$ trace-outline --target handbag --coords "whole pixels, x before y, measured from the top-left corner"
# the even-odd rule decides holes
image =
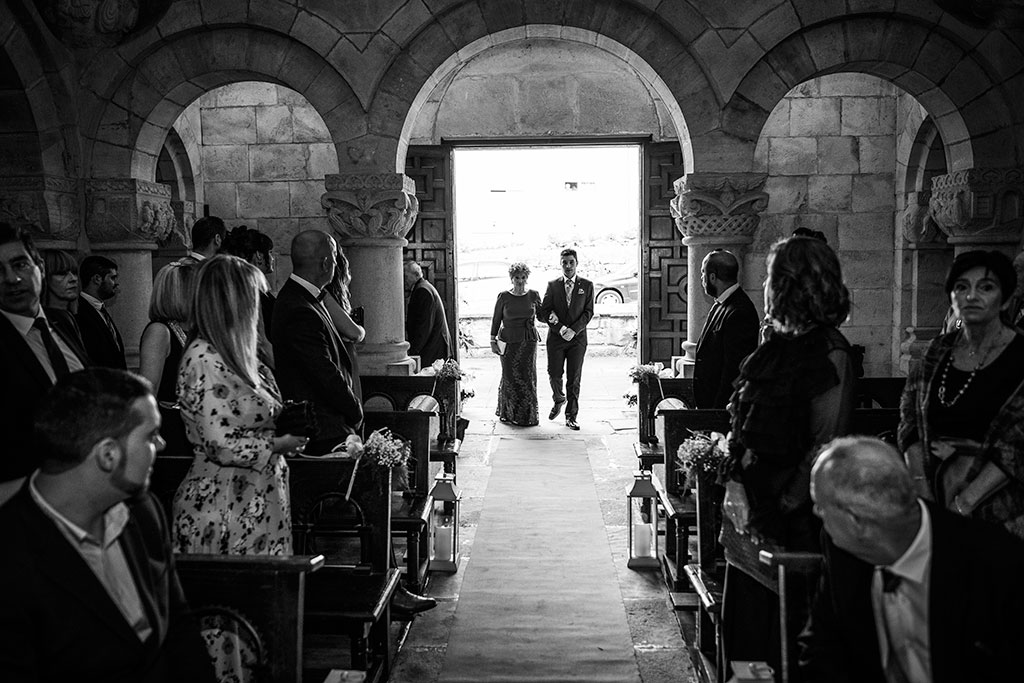
[[[939,463],[935,475],[935,487],[936,499],[948,509],[955,509],[954,498],[970,485],[986,463],[981,451],[981,444],[974,441],[965,439],[961,440],[942,439],[954,446],[954,452],[948,457]]]
[[[500,338],[496,340],[496,344],[498,351],[498,355],[505,355],[507,347],[507,342],[506,342]]]

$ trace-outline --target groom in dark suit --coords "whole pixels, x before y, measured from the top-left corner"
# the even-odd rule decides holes
[[[164,683],[215,680],[210,660],[179,584],[166,521],[160,505],[147,491],[156,453],[165,446],[159,432],[161,417],[147,381],[126,371],[97,367],[64,375],[43,400],[35,421],[40,467],[10,501],[0,508],[0,532],[4,540],[4,559],[0,566],[0,667],[5,681],[86,681]]]
[[[577,420],[582,368],[587,347],[586,327],[594,315],[594,288],[590,281],[577,276],[577,254],[574,249],[568,248],[561,251],[560,260],[563,277],[549,282],[537,318],[547,321],[549,328],[546,344],[548,359],[548,373],[553,395],[554,406],[549,413],[549,420],[555,420],[564,406],[567,428],[579,431]],[[566,376],[566,383],[563,391],[563,369]]]
[[[994,525],[960,517],[916,498],[913,481],[900,455],[889,444],[870,437],[845,437],[826,446],[812,469],[811,495],[827,536],[823,545],[826,565],[807,627],[800,637],[801,680],[813,683],[928,681],[939,683],[1021,680],[1022,618],[1024,611],[1024,543]]]
[[[312,455],[321,455],[329,452],[349,435],[360,432],[363,419],[362,407],[353,388],[353,363],[340,336],[323,304],[324,287],[333,280],[337,259],[338,247],[333,237],[322,231],[310,230],[297,234],[291,245],[292,274],[279,292],[275,306],[271,335],[276,363],[275,374],[283,396],[287,400],[312,402],[319,429],[318,435],[307,444],[306,452]]]
[[[701,269],[702,286],[707,295],[716,299],[707,317],[696,348],[693,382],[695,408],[725,408],[732,394],[732,385],[737,376],[740,362],[756,349],[759,329],[758,315],[753,303],[738,284],[739,264],[734,255],[727,251],[719,249],[708,254],[703,261]]]

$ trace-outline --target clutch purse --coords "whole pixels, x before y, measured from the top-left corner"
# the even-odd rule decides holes
[[[276,420],[275,435],[280,436],[289,434],[314,438],[318,432],[318,426],[312,403],[308,401],[286,401]]]
[[[507,346],[507,342],[500,339],[497,339],[496,343],[499,355],[504,355],[506,351]]]

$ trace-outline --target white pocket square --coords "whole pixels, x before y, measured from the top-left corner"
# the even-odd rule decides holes
[[[583,294],[584,292],[583,288],[579,289],[577,293],[579,294]]]

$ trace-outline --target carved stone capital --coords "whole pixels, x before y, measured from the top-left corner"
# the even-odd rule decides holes
[[[731,240],[750,241],[760,220],[759,214],[767,208],[768,194],[762,190],[767,177],[762,174],[703,174],[691,173],[677,180],[674,184],[676,195],[670,202],[670,209],[678,230],[686,238],[700,237],[727,238]]]
[[[196,209],[195,202],[186,200],[180,201],[172,200],[170,203],[176,222],[172,229],[171,233],[162,241],[162,246],[171,241],[176,237],[184,247],[191,247],[191,229],[195,222],[196,218]]]
[[[86,200],[87,206],[86,231],[92,243],[151,243],[165,241],[178,225],[178,221],[171,206],[171,189],[169,185],[135,179],[99,179],[86,181]]]
[[[418,212],[418,201],[415,195],[415,185],[413,180],[403,174],[393,173],[375,173],[371,174],[330,174],[325,177],[326,192],[320,200],[328,212],[328,219],[333,229],[348,240],[368,239],[402,240],[413,226]]]
[[[953,244],[984,244],[1015,243],[1019,238],[1024,221],[1021,210],[1024,199],[1024,171],[1019,168],[1002,168],[998,169],[969,169],[933,178],[929,210],[930,216]]]
[[[39,241],[76,241],[81,231],[78,188],[78,180],[53,176],[9,176],[0,178],[0,219],[29,231]]]
[[[101,48],[119,44],[132,32],[155,22],[168,10],[172,0],[71,0],[35,0],[41,16],[50,30],[59,41],[72,48]]]
[[[912,245],[933,244],[944,244],[944,236],[931,216],[929,206],[932,193],[928,190],[917,192],[907,193],[906,207],[902,213],[900,220],[900,226],[904,239]]]

